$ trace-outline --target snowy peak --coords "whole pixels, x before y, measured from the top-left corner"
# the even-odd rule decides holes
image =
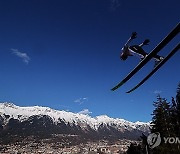
[[[7,124],[8,120],[12,118],[21,121],[25,121],[29,118],[33,116],[49,116],[53,121],[56,124],[60,123],[60,121],[62,121],[67,124],[73,124],[78,125],[84,128],[87,126],[95,130],[98,130],[99,126],[102,125],[108,126],[119,127],[130,130],[135,129],[141,130],[142,127],[143,131],[145,129],[149,129],[149,123],[139,122],[135,122],[135,123],[127,121],[123,119],[120,119],[116,118],[116,119],[108,117],[107,115],[101,115],[96,117],[92,117],[88,115],[63,111],[55,110],[48,107],[35,106],[27,107],[21,107],[11,103],[0,103],[0,114],[3,118],[4,115],[9,115],[9,119],[5,119]]]

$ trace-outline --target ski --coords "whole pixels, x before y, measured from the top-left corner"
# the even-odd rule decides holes
[[[150,73],[142,80],[142,81],[138,83],[135,87],[125,93],[130,93],[135,90],[139,87],[146,81],[158,70],[160,69],[158,68],[160,68],[174,55],[180,48],[180,43],[165,57]]]
[[[143,60],[127,75],[123,80],[110,90],[114,91],[120,87],[134,76],[146,63],[152,59],[153,55],[155,55],[163,48],[178,34],[180,30],[180,23],[178,23],[174,29],[158,44]]]

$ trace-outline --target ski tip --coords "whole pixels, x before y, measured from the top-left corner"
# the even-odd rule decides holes
[[[126,92],[127,93],[129,94],[130,93],[136,89],[136,87]]]
[[[111,90],[114,91],[119,88],[119,84],[118,86],[113,87]]]
[[[110,90],[114,91],[120,87],[126,82],[122,81],[121,82]]]
[[[118,88],[115,87],[110,90],[113,91],[114,91]]]

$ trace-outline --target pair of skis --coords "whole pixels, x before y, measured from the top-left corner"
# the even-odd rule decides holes
[[[180,23],[178,23],[174,29],[157,45],[140,63],[126,76],[123,80],[110,90],[114,91],[120,87],[133,77],[145,64],[151,60],[154,55],[155,55],[167,45],[180,31]],[[166,62],[179,50],[180,46],[180,44],[177,44],[177,46],[162,60],[148,75],[133,88],[130,90],[126,92],[129,93],[133,91],[139,87],[147,80]]]

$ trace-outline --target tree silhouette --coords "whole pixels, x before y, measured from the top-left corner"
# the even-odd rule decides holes
[[[153,149],[149,149],[149,148],[147,144],[147,138],[144,134],[141,136],[142,142],[143,143],[137,144],[132,143],[129,147],[127,151],[127,154],[153,154],[179,154],[180,152],[180,144],[176,143],[176,144],[165,143],[163,139],[165,138],[163,137],[179,137],[180,140],[180,82],[179,84],[176,93],[176,97],[172,97],[171,102],[167,102],[167,100],[159,95],[158,94],[157,99],[153,104],[155,108],[154,109],[152,115],[151,130],[150,128],[151,133],[154,133],[159,132],[161,136],[161,144]]]
[[[155,108],[152,115],[153,115],[151,125],[152,126],[151,131],[152,133],[159,132],[162,136],[166,137],[170,136],[171,128],[171,126],[170,121],[171,123],[170,114],[170,105],[165,98],[162,98],[159,94],[157,97],[157,101],[152,104],[156,107]]]

